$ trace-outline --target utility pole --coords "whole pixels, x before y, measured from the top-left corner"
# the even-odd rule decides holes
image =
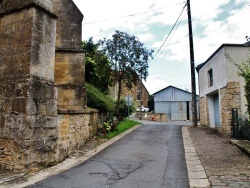
[[[142,120],[142,67],[141,70],[140,79],[141,77],[140,81],[141,79],[140,86],[140,118],[138,119]]]
[[[188,19],[189,35],[190,53],[190,58],[191,72],[191,76],[192,94],[192,103],[193,121],[193,126],[197,126],[197,109],[196,92],[196,86],[195,73],[194,56],[193,38],[192,27],[191,9],[190,4],[190,0],[187,0],[187,7]]]

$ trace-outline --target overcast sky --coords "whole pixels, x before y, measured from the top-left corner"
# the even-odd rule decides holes
[[[157,52],[165,40],[165,44],[156,56],[154,60],[149,63],[149,76],[144,84],[151,95],[152,94],[170,85],[191,91],[190,62],[188,28],[187,14],[186,7],[180,18],[178,23],[166,41],[166,39],[182,11],[186,1],[178,0],[104,0],[106,1],[94,0],[87,1],[81,0],[73,0],[84,15],[83,24],[83,32],[82,34],[83,40],[87,40],[92,36],[96,41],[105,37],[110,39],[113,33],[117,30],[125,32],[131,35],[137,36],[147,49],[152,49]],[[250,0],[191,0],[191,6],[194,43],[195,66],[207,60],[210,55],[223,43],[234,43],[241,44],[246,42],[246,36],[250,36],[250,26],[249,22],[250,14]],[[197,93],[199,93],[198,88],[198,81],[197,84]]]

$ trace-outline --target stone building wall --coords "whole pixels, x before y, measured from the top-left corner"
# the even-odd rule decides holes
[[[54,68],[55,46],[56,16],[52,13],[42,7],[41,8],[35,3],[21,9],[15,9],[14,5],[19,5],[17,1],[3,1],[0,7],[1,17],[0,28],[0,55],[1,59],[0,72],[0,77],[1,93],[0,97],[1,109],[0,114],[1,118],[0,133],[0,139],[2,150],[1,152],[0,163],[1,168],[13,170],[19,170],[25,168],[33,168],[34,164],[43,163],[55,163],[54,152],[58,135],[56,118],[57,114],[57,108],[56,87],[54,83]],[[3,6],[8,6],[12,9],[4,9]],[[11,10],[10,14],[7,12]]]
[[[4,0],[0,2],[0,116],[0,168],[10,170],[26,172],[35,171],[50,165],[56,164],[70,155],[73,150],[81,147],[85,141],[96,133],[99,120],[98,111],[85,109],[86,99],[84,53],[81,49],[81,25],[82,15],[74,4],[72,0]],[[56,30],[58,23],[62,24],[64,28]],[[53,7],[53,5],[58,8],[58,12]],[[75,15],[75,21],[71,20]]]
[[[76,149],[78,149],[83,146],[87,138],[93,136],[90,130],[90,122],[94,120],[96,126],[98,122],[96,119],[91,119],[93,115],[99,112],[87,112],[86,105],[85,69],[85,53],[81,48],[82,41],[81,37],[82,31],[82,22],[83,16],[72,0],[53,0],[53,10],[58,17],[57,24],[55,70],[55,82],[58,87],[58,117],[57,122],[59,129],[59,134],[58,143],[59,149],[58,153],[60,159],[63,159],[72,153]]]
[[[140,92],[140,81],[137,81],[139,82],[135,85],[133,85],[131,89],[129,89],[124,85],[126,84],[122,83],[121,98],[121,99],[125,99],[125,96],[132,96],[134,102],[136,106],[139,106],[141,101],[137,100],[137,94],[139,90]],[[144,85],[142,85],[142,105],[144,106],[148,106],[149,97],[149,93]],[[110,88],[110,92],[111,96],[113,96],[116,100],[118,96],[118,84],[117,84]]]
[[[210,122],[209,119],[209,113],[208,104],[208,100],[206,96],[202,97],[201,97],[199,101],[199,105],[200,109],[199,108],[200,114],[200,125],[202,126],[209,127]]]
[[[85,78],[84,53],[80,51],[57,51],[56,53],[55,68],[55,82],[57,83],[58,89],[58,108],[61,109],[70,109],[83,110],[86,105],[86,97]]]
[[[226,87],[222,88],[219,90],[220,108],[220,114],[221,130],[229,135],[231,134],[232,124],[232,109],[236,108],[237,110],[238,108],[238,113],[239,117],[242,115],[241,104],[240,82],[228,82]],[[199,104],[200,108],[200,125],[209,127],[210,123],[209,118],[209,111],[208,100],[206,96],[200,98]]]
[[[53,10],[56,14],[58,16],[57,27],[56,48],[59,49],[81,49],[82,41],[82,24],[83,16],[82,14],[72,0],[53,0]]]
[[[242,113],[241,110],[241,103],[240,86],[240,82],[228,82],[226,87],[220,90],[221,106],[221,129],[229,134],[231,134],[232,116],[232,109],[234,108],[238,109],[238,113],[240,117]]]

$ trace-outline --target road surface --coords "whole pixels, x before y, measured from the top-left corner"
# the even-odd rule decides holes
[[[101,152],[91,158],[80,165],[74,168],[68,170],[63,173],[56,175],[28,187],[29,188],[164,188],[189,188],[185,157],[181,132],[181,126],[179,122],[169,123],[146,122],[134,131],[108,147]]]

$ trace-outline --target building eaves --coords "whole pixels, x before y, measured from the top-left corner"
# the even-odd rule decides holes
[[[174,86],[170,85],[171,86],[168,86],[152,94],[153,95],[154,95],[160,92],[169,88],[171,88],[171,87],[176,89],[187,93],[192,94],[191,92],[178,88]],[[197,96],[198,98],[198,95]]]
[[[250,46],[250,44],[248,41],[247,43],[241,44],[234,44],[226,43],[221,45],[208,59],[204,62],[196,66],[196,70],[199,74],[200,69],[210,61],[222,48],[227,47],[246,47]]]

